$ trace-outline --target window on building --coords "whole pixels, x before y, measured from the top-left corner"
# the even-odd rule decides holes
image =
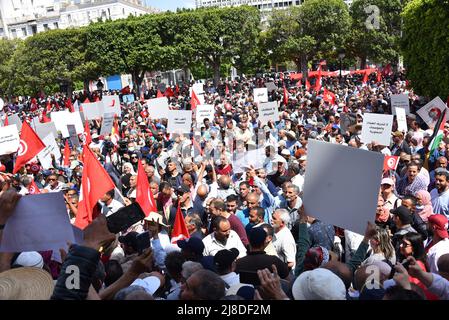
[[[0,28],[0,36],[3,36],[4,34],[4,29],[2,28]]]
[[[296,1],[296,5],[300,5],[300,1]]]
[[[11,29],[11,34],[12,38],[17,38],[17,33],[16,29]]]
[[[72,21],[72,19],[71,14],[68,14],[67,18],[69,23],[73,22]]]
[[[22,29],[21,27],[22,34],[25,36],[27,36],[27,31],[25,27],[23,27]]]
[[[44,29],[45,31],[49,30],[49,28],[48,24],[43,24]]]
[[[54,22],[54,28],[57,29],[59,28],[58,22]]]
[[[33,25],[32,24],[31,29],[33,35],[37,33],[37,25]]]

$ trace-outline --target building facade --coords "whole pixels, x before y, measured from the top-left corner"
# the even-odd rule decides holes
[[[157,12],[157,10],[145,6],[143,0],[0,0],[0,37],[5,37],[10,39],[19,38],[23,39],[36,33],[52,29],[63,29],[71,27],[80,27],[99,20],[127,18],[130,15],[138,16],[144,14]]]
[[[205,7],[214,7],[212,6],[221,7],[228,7],[233,6],[248,5],[253,6],[257,8],[262,11],[268,11],[274,9],[279,9],[300,5],[304,0],[292,0],[288,1],[284,0],[196,0],[196,8]],[[352,3],[352,0],[344,0],[345,3],[349,5]]]

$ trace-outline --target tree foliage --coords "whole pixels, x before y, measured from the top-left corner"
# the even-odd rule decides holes
[[[411,0],[405,8],[402,15],[403,19],[403,36],[401,44],[404,61],[408,77],[417,93],[431,97],[438,95],[444,99],[449,95],[449,2],[446,0]]]

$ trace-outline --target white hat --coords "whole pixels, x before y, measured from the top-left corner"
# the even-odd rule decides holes
[[[16,260],[15,259],[14,265],[19,265],[25,267],[33,267],[42,268],[44,264],[43,258],[39,253],[35,251],[30,251],[32,252],[24,252],[20,253]]]
[[[303,161],[307,160],[307,156],[305,155],[304,155],[300,157],[299,160],[299,161]]]
[[[157,291],[161,284],[161,282],[159,278],[155,276],[150,276],[143,279],[137,279],[130,285],[136,285],[144,288],[146,292],[152,295]]]
[[[144,218],[145,221],[156,222],[161,225],[167,227],[169,226],[164,223],[163,222],[163,218],[161,214],[154,212],[150,212],[148,216]]]
[[[97,133],[93,133],[95,134],[92,134],[91,138],[94,139],[99,138],[99,135]]]
[[[318,268],[311,271],[305,271],[296,279],[292,287],[292,293],[295,300],[346,300],[346,290],[345,285],[341,279],[330,270],[322,268]]]
[[[281,155],[283,155],[290,156],[291,154],[289,150],[288,149],[284,149],[281,151]]]

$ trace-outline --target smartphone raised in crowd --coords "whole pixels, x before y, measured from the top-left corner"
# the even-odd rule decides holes
[[[143,211],[138,203],[132,203],[131,205],[121,208],[116,212],[107,217],[106,218],[109,231],[116,234],[127,229],[136,223],[144,219],[145,215]]]

